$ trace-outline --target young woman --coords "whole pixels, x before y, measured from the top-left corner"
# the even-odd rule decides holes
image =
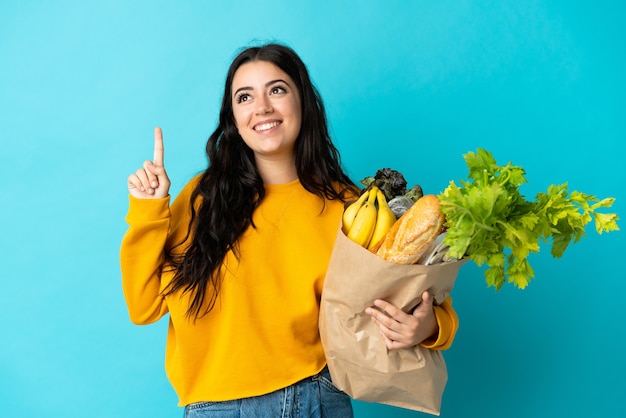
[[[139,325],[153,323],[169,312],[169,327],[166,351],[166,372],[188,417],[352,417],[351,399],[331,384],[318,331],[319,302],[325,274],[346,200],[353,199],[357,189],[341,167],[339,155],[329,136],[324,106],[303,62],[293,50],[277,43],[244,49],[232,62],[226,78],[218,126],[207,142],[208,168],[189,182],[170,206],[169,180],[164,168],[162,132],[155,128],[154,157],[128,178],[130,205],[127,220],[129,228],[122,242],[121,259],[123,288],[131,320]],[[408,347],[420,343],[436,350],[448,347],[456,329],[455,314],[451,306],[432,307],[432,298],[425,292],[424,302],[409,314],[381,300],[372,314],[389,349]]]

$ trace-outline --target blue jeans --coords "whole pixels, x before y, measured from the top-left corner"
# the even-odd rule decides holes
[[[187,405],[184,410],[184,418],[353,418],[353,412],[350,397],[333,386],[328,369],[324,368],[319,374],[302,380],[290,386],[265,395],[229,401],[217,402],[201,402]]]

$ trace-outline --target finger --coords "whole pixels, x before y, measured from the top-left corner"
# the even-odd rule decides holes
[[[411,347],[411,344],[398,341],[392,340],[386,338],[385,341],[386,346],[388,350],[394,350],[406,348]]]
[[[389,350],[393,349],[393,347],[397,345],[397,342],[388,337],[380,328],[379,331],[379,332],[382,337],[384,342],[386,346]]]
[[[139,190],[146,192],[150,194],[154,192],[154,190],[150,184],[150,180],[149,180],[147,171],[144,169],[138,169],[135,173],[135,175],[139,181]]]
[[[433,302],[433,296],[429,291],[425,291],[422,295],[422,303],[424,303],[432,306]]]
[[[403,340],[404,338],[402,333],[400,332],[401,326],[396,322],[387,317],[381,321],[379,317],[372,317],[373,322],[375,323],[378,328],[379,332],[386,338],[393,341],[398,340]]]
[[[129,190],[135,189],[143,192],[143,186],[140,180],[136,174],[131,174],[128,178],[127,183],[128,181],[128,186]]]
[[[402,321],[400,320],[408,315],[403,311],[394,305],[388,302],[383,300],[378,299],[374,301],[374,305],[384,312],[390,317],[398,321]]]
[[[146,174],[149,187],[157,188],[159,184],[158,177],[160,167],[156,167],[151,161],[145,161],[143,166]]]
[[[402,324],[395,319],[391,317],[387,314],[378,309],[372,308],[367,308],[366,313],[370,315],[375,324],[380,328],[381,332],[394,332],[402,330]]]
[[[432,310],[433,306],[434,299],[431,293],[427,291],[425,291],[422,295],[422,302],[420,302],[414,310],[413,313],[414,316],[418,315],[423,312],[427,312],[431,310]]]
[[[164,166],[164,149],[162,131],[160,127],[155,127],[154,132],[154,153],[153,162],[155,166],[162,167]]]
[[[399,349],[406,348],[411,346],[411,344],[405,341],[401,340],[401,336],[390,336],[388,333],[387,335],[380,330],[379,330],[381,335],[388,350],[394,350]]]

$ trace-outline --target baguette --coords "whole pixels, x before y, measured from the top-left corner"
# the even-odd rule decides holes
[[[429,194],[420,198],[397,220],[388,232],[376,253],[384,259],[397,264],[415,264],[422,255],[426,248],[441,232],[444,224],[444,215],[441,211],[439,199],[436,195]]]

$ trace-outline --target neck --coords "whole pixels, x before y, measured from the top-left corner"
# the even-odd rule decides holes
[[[270,161],[258,158],[257,157],[256,164],[262,179],[265,184],[283,184],[291,182],[297,179],[298,177],[294,159],[282,160],[278,161],[274,160]]]

